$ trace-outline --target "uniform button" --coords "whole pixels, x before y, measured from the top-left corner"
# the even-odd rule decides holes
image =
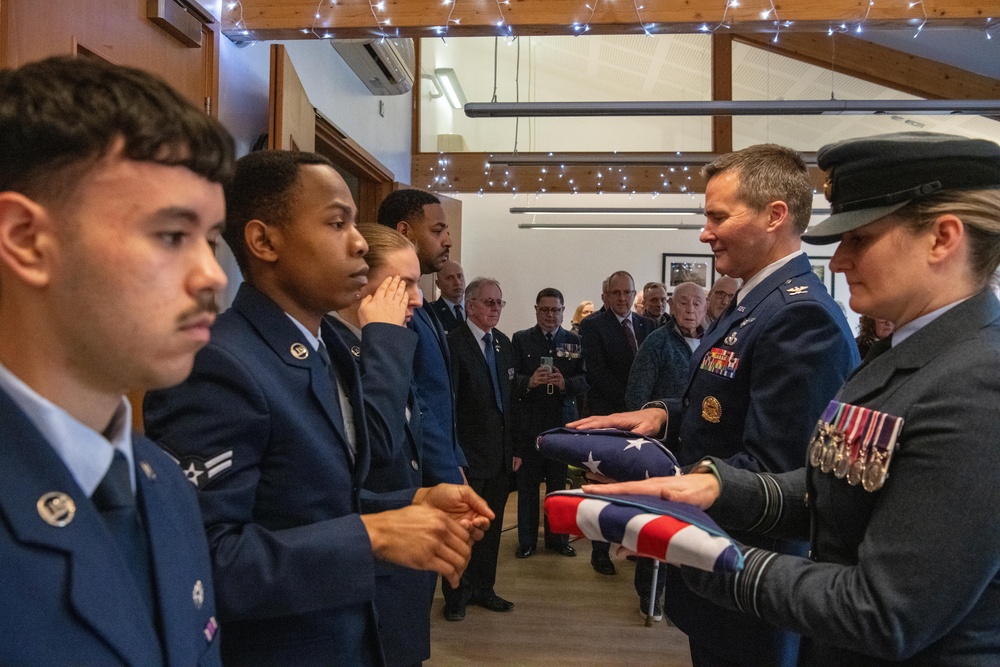
[[[690,403],[690,401],[688,398],[684,398],[683,401],[683,405],[684,407],[688,407]]]
[[[807,507],[809,507],[809,495],[807,491],[804,496],[804,505]]]
[[[416,471],[419,469],[419,465],[417,461],[415,460],[411,460],[411,466],[414,471]]]

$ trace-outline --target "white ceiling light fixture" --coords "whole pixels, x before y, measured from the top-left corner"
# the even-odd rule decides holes
[[[610,102],[507,102],[469,103],[465,105],[465,114],[472,118],[534,117],[670,116],[814,115],[891,114],[920,115],[1000,115],[1000,99],[971,100],[833,100],[724,101],[632,101]]]
[[[460,109],[467,105],[467,100],[456,73],[453,68],[435,68],[435,75],[445,96],[453,108]]]

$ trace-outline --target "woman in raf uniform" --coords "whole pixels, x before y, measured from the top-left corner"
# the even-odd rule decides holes
[[[907,133],[850,140],[824,147],[817,155],[820,167],[826,170],[833,215],[803,236],[815,243],[840,242],[830,267],[847,275],[852,310],[896,324],[893,335],[879,342],[831,403],[811,440],[806,468],[783,474],[754,474],[708,458],[694,467],[695,474],[599,487],[600,493],[646,493],[700,505],[726,528],[811,538],[810,557],[803,558],[744,547],[745,568],[737,575],[717,575],[684,569],[689,587],[720,605],[743,611],[804,635],[799,662],[808,665],[1000,665],[1000,305],[987,286],[1000,261],[1000,145],[941,134]],[[660,427],[663,419],[645,411],[620,415],[615,425]]]

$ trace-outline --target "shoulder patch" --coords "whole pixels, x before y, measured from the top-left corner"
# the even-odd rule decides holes
[[[221,473],[231,468],[233,464],[233,450],[231,449],[208,459],[202,457],[190,456],[178,458],[170,452],[165,450],[168,455],[176,462],[186,477],[197,489],[204,489],[208,483]]]

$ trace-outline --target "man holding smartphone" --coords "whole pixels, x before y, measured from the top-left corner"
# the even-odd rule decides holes
[[[534,444],[539,433],[577,419],[576,397],[587,389],[580,337],[563,329],[564,300],[561,291],[547,287],[538,293],[535,307],[537,326],[514,333],[512,345],[515,359],[514,404],[515,467],[518,489],[518,546],[515,552],[516,558],[528,558],[535,552],[538,534],[539,512],[539,485],[544,478],[547,492],[565,489],[568,465],[540,456]],[[551,535],[545,520],[545,548],[565,556],[575,556],[576,552],[568,543],[568,535]]]

